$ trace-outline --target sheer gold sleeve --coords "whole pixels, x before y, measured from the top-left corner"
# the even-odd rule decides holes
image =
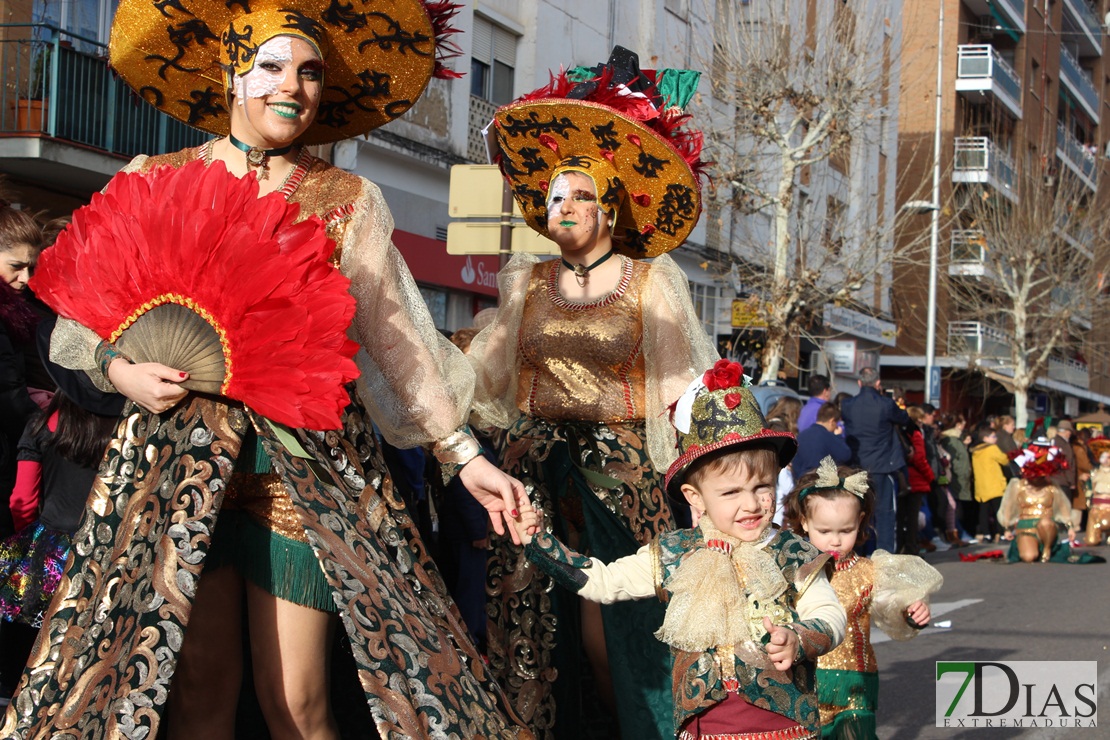
[[[1071,520],[1072,507],[1071,502],[1059,487],[1053,485],[1053,519],[1057,522],[1069,528],[1073,525]]]
[[[495,319],[473,339],[468,356],[476,374],[476,381],[473,414],[474,423],[480,427],[507,428],[520,416],[516,401],[521,359],[519,348],[519,336],[531,272],[538,259],[530,255],[516,254],[498,274],[498,283],[501,300]]]
[[[472,401],[475,374],[463,354],[437,330],[407,265],[391,241],[394,222],[377,185],[364,180],[362,193],[344,237],[340,269],[351,281],[350,291],[358,303],[351,333],[361,347],[355,359],[361,373],[357,383],[361,398],[388,442],[403,449],[451,440],[464,423]]]
[[[648,453],[657,471],[664,474],[676,457],[675,434],[669,420],[668,406],[680,397],[692,380],[713,365],[719,356],[692,304],[687,277],[671,257],[663,255],[652,260],[643,307],[644,324],[643,335],[643,351],[645,359],[645,416]]]
[[[905,618],[905,609],[918,600],[927,600],[943,586],[943,576],[933,567],[917,556],[907,555],[893,555],[880,549],[871,556],[874,567],[874,581],[875,587],[871,608],[871,616],[874,624],[893,639],[906,640],[916,636],[919,631],[908,624]]]
[[[1016,477],[1010,480],[1005,490],[996,518],[1001,527],[1008,528],[1014,526],[1020,518],[1021,504],[1021,490],[1022,478]]]
[[[70,319],[60,316],[51,337],[50,360],[68,369],[84,371],[98,389],[107,392],[116,392],[101,370],[96,357],[96,350],[102,339],[91,330]],[[138,155],[119,171],[124,172],[132,172],[140,170],[148,158],[147,155]]]

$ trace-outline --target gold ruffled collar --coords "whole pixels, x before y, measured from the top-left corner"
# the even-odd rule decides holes
[[[765,632],[761,615],[752,614],[748,602],[768,604],[774,602],[786,591],[788,584],[767,545],[776,533],[771,530],[754,542],[745,542],[717,530],[704,516],[699,526],[705,544],[687,555],[663,585],[671,594],[663,625],[656,634],[657,638],[680,650],[698,652],[724,645],[738,645],[761,638]]]

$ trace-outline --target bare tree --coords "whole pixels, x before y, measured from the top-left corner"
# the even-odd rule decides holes
[[[880,143],[896,124],[887,105],[898,84],[896,34],[887,33],[892,23],[900,24],[899,3],[868,0],[853,3],[768,0],[747,4],[717,0],[712,58],[705,65],[711,69],[714,102],[706,130],[708,154],[714,159],[719,223],[718,247],[744,266],[742,280],[753,295],[761,321],[767,323],[761,359],[762,381],[777,377],[787,341],[812,325],[827,304],[884,305],[883,280],[889,282],[894,222],[893,185],[883,172],[877,178],[851,177],[852,168],[879,172],[895,151],[881,152]]]
[[[950,336],[950,348],[968,356],[970,364],[982,366],[984,358],[1000,357],[1012,372],[1017,426],[1026,424],[1029,390],[1037,378],[1048,374],[1050,359],[1081,341],[1078,320],[1089,319],[1104,285],[1100,269],[1110,255],[1103,215],[1094,207],[1095,193],[1068,169],[1058,174],[1035,163],[1026,163],[1016,171],[1011,196],[990,187],[966,186],[957,191],[958,217],[964,229],[955,233],[953,264],[966,266],[954,271],[966,273],[948,280],[952,318],[972,322],[973,331],[964,332],[964,347],[958,347],[960,335]]]

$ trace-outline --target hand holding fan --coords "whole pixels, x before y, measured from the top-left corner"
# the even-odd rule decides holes
[[[313,216],[298,222],[299,207],[275,193],[259,198],[257,180],[232,176],[219,161],[209,166],[198,160],[182,167],[116,175],[103,193],[94,195],[89,205],[75,211],[71,224],[43,254],[31,283],[36,294],[58,313],[89,328],[137,362],[158,362],[190,374],[185,388],[235,398],[269,419],[297,428],[330,429],[340,427],[340,414],[348,402],[345,385],[359,374],[352,358],[359,347],[345,335],[356,310],[347,279],[327,262],[334,247],[321,220]]]

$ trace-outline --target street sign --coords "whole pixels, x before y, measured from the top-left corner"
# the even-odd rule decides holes
[[[735,328],[764,329],[767,327],[767,322],[759,314],[758,304],[755,304],[747,299],[733,299],[731,309],[731,326]]]
[[[499,253],[501,226],[500,222],[456,221],[448,224],[447,243],[447,254],[462,255],[494,255]],[[556,244],[537,232],[522,224],[512,226],[512,253],[522,252],[543,255],[560,253]]]
[[[934,364],[930,369],[930,376],[928,380],[928,392],[926,400],[939,408],[941,405],[941,368]]]
[[[499,255],[502,238],[502,202],[506,192],[503,178],[495,165],[454,165],[451,169],[448,206],[450,216],[456,220],[448,224],[447,253],[455,255]],[[560,254],[555,243],[530,228],[524,223],[522,214],[515,199],[511,199],[513,205],[511,223],[507,225],[511,230],[511,251],[542,255]]]

